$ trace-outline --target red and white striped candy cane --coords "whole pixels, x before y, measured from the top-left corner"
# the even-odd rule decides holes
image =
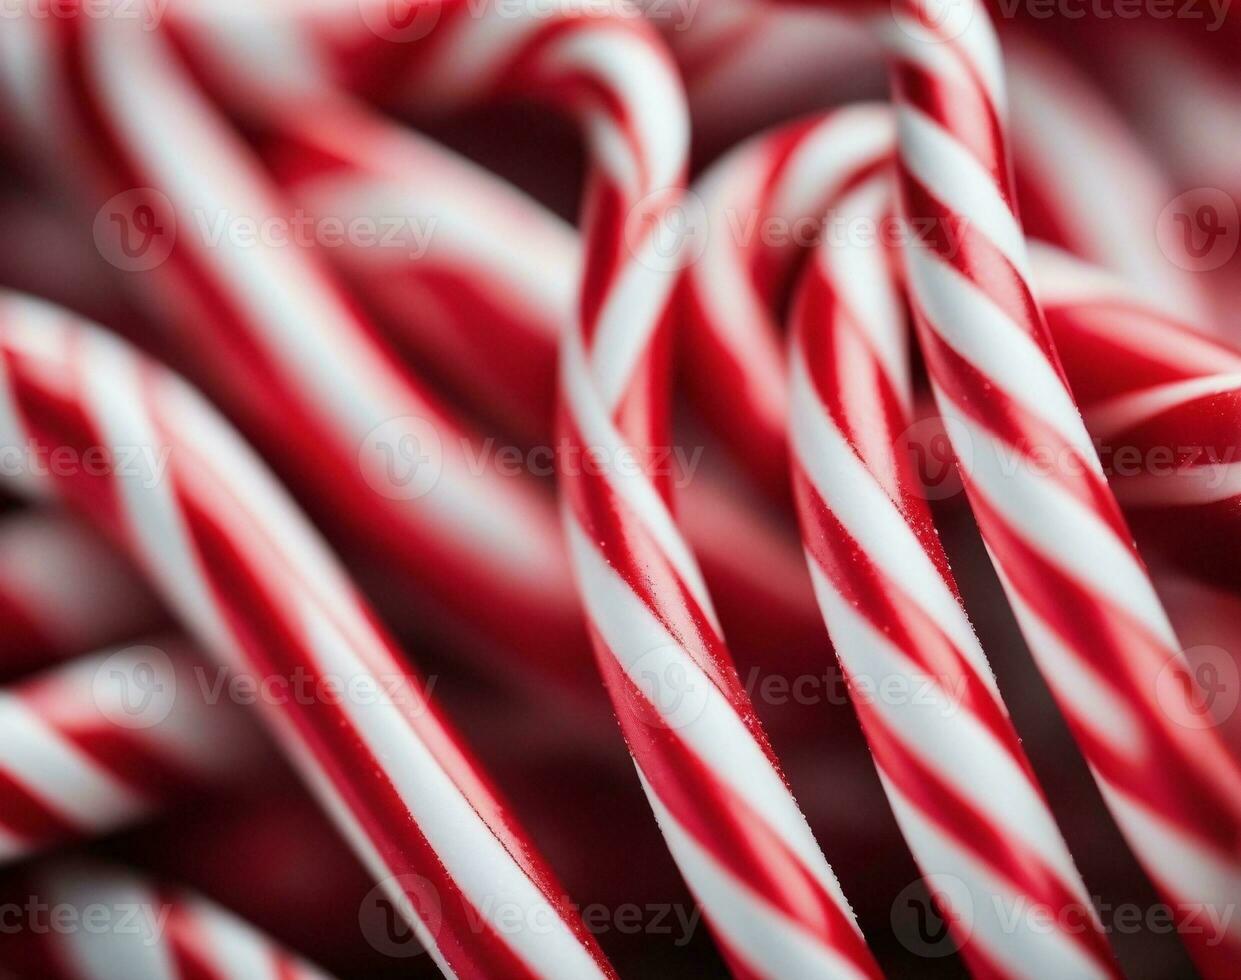
[[[355,291],[381,311],[380,322],[420,374],[430,369],[481,410],[502,430],[543,446],[552,436],[555,388],[555,354],[560,332],[571,318],[579,269],[579,246],[575,229],[538,203],[476,165],[407,128],[400,127],[361,106],[336,98],[308,113],[276,113],[260,148],[292,202],[320,221],[330,217],[348,225],[370,220],[379,228],[401,215],[399,233],[379,245],[348,242],[329,251],[355,286]]]
[[[831,214],[853,238],[825,240],[806,266],[794,297],[789,378],[793,479],[807,555],[819,602],[897,821],[975,976],[1116,976],[1115,968],[1089,897],[1023,752],[986,658],[964,611],[931,515],[900,439],[912,420],[904,315],[883,246],[859,244],[864,225],[878,230],[891,208],[891,176],[884,172],[843,196]],[[1045,930],[1028,918],[1008,919],[1014,909],[1045,908],[1056,927]],[[926,698],[884,696],[894,678]]]
[[[567,442],[559,461],[566,533],[601,668],[641,779],[668,845],[731,967],[742,976],[873,976],[878,972],[845,900],[784,780],[727,652],[697,565],[669,510],[670,479],[647,471],[660,448],[669,444],[666,331],[684,237],[676,235],[688,135],[683,95],[670,60],[651,30],[621,6],[613,18],[586,14],[514,23],[497,4],[471,15],[466,7],[446,8],[424,53],[411,60],[407,86],[446,107],[500,94],[543,98],[580,119],[593,157],[584,206],[584,270],[577,323],[563,333],[560,357],[562,388],[560,430]]]
[[[470,638],[519,652],[552,675],[580,684],[589,671],[584,631],[551,500],[529,479],[503,478],[475,439],[400,363],[333,278],[320,253],[304,246],[290,225],[290,242],[263,234],[238,236],[237,228],[270,228],[291,214],[257,160],[189,76],[164,31],[145,30],[134,19],[81,17],[13,22],[32,36],[28,56],[38,61],[33,83],[8,94],[53,115],[45,130],[61,133],[79,168],[63,168],[94,203],[108,199],[97,220],[120,235],[109,257],[125,266],[124,246],[145,243],[153,266],[126,272],[127,280],[173,329],[180,363],[237,422],[318,519],[345,545],[382,557],[389,568],[431,594]],[[511,654],[492,661],[493,668],[518,671]]]
[[[1241,530],[1236,507],[1241,494],[1241,461],[1237,460],[1237,422],[1241,407],[1241,351],[1206,335],[1142,299],[1131,285],[1055,249],[1041,245],[1032,249],[1032,267],[1039,298],[1087,426],[1103,453],[1114,491],[1144,541],[1151,541],[1213,583],[1241,589],[1235,556]]]
[[[82,859],[43,863],[17,879],[30,893],[12,904],[0,946],[7,964],[25,976],[59,980],[115,980],[141,978],[164,980],[193,977],[204,980],[328,980],[327,974],[284,948],[230,912],[196,894],[142,876],[122,867]]]
[[[6,627],[0,633],[0,677],[5,678],[139,635],[158,626],[163,615],[156,600],[121,554],[83,522],[62,514],[39,511],[15,514],[0,520],[0,618]]]
[[[260,770],[266,749],[248,716],[233,703],[210,703],[211,675],[184,641],[160,641],[158,646],[144,644],[101,653],[54,668],[0,694],[0,861],[9,861],[65,841],[101,835],[141,819],[194,791]]]
[[[574,977],[608,975],[611,971],[556,883],[426,695],[422,679],[412,672],[312,528],[250,450],[198,395],[175,376],[142,359],[123,343],[37,301],[6,295],[0,303],[0,445],[63,446],[79,456],[102,446],[110,459],[137,446],[140,457],[165,461],[163,468],[114,466],[102,477],[80,468],[45,485],[123,541],[197,640],[234,671],[258,681],[277,677],[310,693],[262,703],[264,717],[336,823],[445,972],[459,977],[544,975]]]
[[[973,510],[1023,632],[1098,781],[1108,805],[1138,858],[1169,902],[1227,904],[1236,899],[1241,869],[1241,773],[1214,730],[1185,727],[1173,718],[1180,709],[1192,715],[1196,686],[1143,567],[1066,383],[1030,283],[1024,238],[1012,202],[1000,52],[982,4],[950,5],[936,19],[929,4],[913,0],[880,17],[880,28],[891,60],[898,127],[901,200],[906,221],[928,223],[936,232],[903,253],[921,346]],[[1203,934],[1186,929],[1181,935],[1203,974],[1227,977],[1235,968],[1235,944],[1209,943]],[[1160,687],[1159,674],[1170,671],[1180,683]]]
[[[314,114],[283,114],[264,139],[264,153],[294,201],[318,217],[330,216],[345,221],[401,213],[435,224],[421,254],[388,248],[342,246],[332,251],[349,270],[358,290],[385,308],[385,323],[403,349],[433,360],[471,396],[471,406],[550,446],[552,420],[543,410],[553,402],[556,349],[562,330],[572,321],[580,253],[577,233],[552,212],[456,155],[340,98],[317,104]],[[721,606],[728,611],[753,610],[761,624],[729,630],[739,652],[757,650],[765,662],[790,670],[789,654],[823,649],[822,629],[808,587],[797,589],[801,559],[793,534],[787,538],[748,507],[729,500],[724,485],[688,461],[677,472],[686,500],[686,531],[710,583],[726,589]]]
[[[769,491],[785,497],[788,483],[786,359],[771,306],[796,259],[817,238],[825,206],[844,189],[888,163],[895,143],[889,109],[878,104],[853,106],[753,137],[723,156],[692,188],[702,203],[706,236],[702,256],[686,269],[686,343],[692,352],[694,369],[685,380],[698,405],[747,470]]]

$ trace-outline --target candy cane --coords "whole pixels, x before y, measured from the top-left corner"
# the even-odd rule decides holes
[[[0,946],[6,954],[6,963],[22,970],[23,975],[58,980],[110,980],[124,977],[157,980],[192,977],[208,980],[328,980],[327,974],[293,954],[228,911],[198,895],[154,881],[122,867],[76,859],[41,865],[20,877],[32,892],[20,903],[14,903]]]
[[[1115,976],[1116,972],[1091,903],[1039,788],[962,604],[925,502],[899,445],[910,420],[910,390],[901,304],[882,247],[829,240],[816,250],[799,283],[793,306],[790,381],[793,476],[807,556],[819,601],[897,821],[976,976]],[[879,226],[890,203],[890,176],[884,173],[845,195],[833,211],[844,227]],[[1042,930],[1027,919],[1012,928],[1005,909],[1046,908],[1058,927]],[[929,697],[898,702],[878,694],[896,677],[910,690],[930,690]]]
[[[770,302],[797,255],[812,242],[825,205],[845,188],[887,163],[895,143],[889,111],[880,104],[850,107],[747,140],[718,161],[693,187],[701,203],[706,238],[701,258],[686,268],[686,340],[698,366],[685,380],[698,405],[743,464],[770,492],[785,496],[788,479],[787,398],[784,357]],[[801,227],[808,237],[799,243]]]
[[[702,904],[727,956],[739,970],[776,972],[875,971],[846,904],[781,777],[725,652],[696,568],[651,482],[640,472],[617,486],[611,473],[598,481],[570,462],[560,470],[572,501],[565,523],[597,639],[599,658],[646,788],[679,865]],[[625,213],[650,193],[649,216],[657,224],[675,201],[684,166],[685,134],[681,95],[664,56],[646,31],[630,19],[568,15],[556,19],[510,18],[490,7],[475,12],[447,6],[424,46],[413,46],[396,95],[415,92],[419,106],[455,107],[501,93],[545,95],[583,114],[599,166],[591,182],[583,311],[593,353],[587,355],[578,331],[567,331],[562,354],[569,448],[561,463],[593,451],[628,451],[610,416],[625,401],[621,427],[639,452],[667,444],[667,416],[658,399],[660,346],[655,333],[669,301],[674,278],[633,259],[630,247],[661,264],[643,227],[626,245]],[[585,510],[613,504],[626,508],[620,516],[642,550],[622,560],[635,571],[648,561],[661,583],[655,596],[634,593],[632,584],[601,568],[618,544],[617,530],[584,533]],[[683,729],[671,729],[635,683],[650,685],[652,675],[666,681],[671,672],[683,676],[706,698],[701,717]],[[705,641],[693,641],[684,630],[695,619],[707,630]],[[584,367],[586,357],[615,374],[604,378]],[[585,541],[607,537],[602,554]]]
[[[346,243],[330,250],[363,297],[381,309],[384,327],[421,372],[431,367],[503,429],[542,446],[551,438],[555,384],[555,354],[560,332],[571,318],[579,265],[578,236],[568,224],[514,188],[430,140],[337,97],[312,113],[280,113],[264,137],[262,151],[292,201],[320,221],[330,217],[347,225],[369,220],[382,230],[398,214],[404,219],[398,233],[377,244]]]
[[[24,99],[59,108],[58,128],[84,142],[93,198],[133,192],[104,206],[99,219],[163,262],[128,273],[130,283],[177,331],[181,363],[228,410],[321,521],[345,543],[382,556],[390,568],[413,579],[467,629],[523,654],[550,674],[579,685],[589,668],[581,622],[551,502],[530,480],[504,478],[486,456],[476,466],[470,436],[380,342],[311,249],[258,236],[249,244],[235,235],[229,221],[279,222],[289,211],[249,153],[187,76],[164,35],[123,18],[36,19],[27,29],[46,32],[27,57],[41,58],[36,85],[18,91]],[[520,673],[509,654],[491,667]],[[124,241],[118,239],[113,259],[125,265]]]
[[[543,97],[575,113],[582,122],[594,157],[585,206],[585,265],[578,323],[563,333],[561,431],[569,443],[559,462],[566,535],[591,626],[598,660],[645,790],[670,848],[730,964],[741,974],[874,976],[875,966],[837,884],[783,780],[724,646],[700,573],[668,510],[667,481],[655,482],[642,468],[650,452],[667,443],[664,324],[675,284],[676,248],[660,231],[681,194],[687,137],[684,103],[672,66],[650,31],[634,20],[582,16],[562,21],[507,22],[501,10],[489,6],[475,15],[447,7],[422,57],[412,58],[406,83],[438,105],[460,105],[496,92]],[[579,464],[586,451],[607,460],[601,468]]]
[[[1241,891],[1241,774],[1213,730],[1182,727],[1170,715],[1194,712],[1194,682],[1136,551],[1065,381],[1031,288],[1024,239],[1012,206],[999,53],[989,20],[979,4],[955,5],[935,21],[926,5],[899,5],[881,28],[892,64],[898,125],[901,198],[906,220],[931,222],[938,232],[921,247],[904,249],[912,306],[926,362],[972,507],[1020,625],[1126,839],[1169,901],[1227,903]],[[1183,939],[1204,974],[1226,976],[1236,959],[1224,946],[1184,929]],[[1161,703],[1160,671],[1177,677]],[[1058,462],[1049,473],[1036,455],[1049,453]],[[959,230],[962,240],[950,249],[949,230]]]
[[[404,340],[402,347],[432,359],[471,396],[470,405],[547,446],[552,442],[551,420],[542,407],[551,403],[558,337],[573,318],[573,296],[579,276],[578,234],[550,211],[448,151],[339,97],[322,101],[311,114],[278,113],[263,141],[264,152],[293,201],[318,218],[329,216],[344,221],[401,213],[435,224],[423,255],[396,248],[343,246],[331,251],[349,271],[360,292],[384,307],[386,326]],[[723,608],[751,610],[764,621],[753,629],[729,629],[736,649],[757,652],[762,661],[789,670],[789,656],[824,648],[822,629],[808,589],[798,590],[801,560],[795,539],[728,497],[723,481],[698,470],[694,459],[674,465],[685,496],[686,531],[710,583],[724,587]]]
[[[92,448],[144,447],[166,470],[54,478],[50,487],[125,542],[200,643],[234,670],[255,680],[307,678],[312,695],[261,703],[265,719],[350,843],[410,922],[443,971],[458,976],[547,974],[573,977],[607,975],[608,967],[546,868],[512,822],[423,691],[421,679],[409,670],[314,531],[233,431],[182,381],[138,357],[123,343],[32,300],[7,295],[0,304],[0,354],[4,368],[0,396],[0,445],[66,446],[80,457]],[[516,909],[522,925],[509,929]]]
[[[19,513],[0,520],[0,617],[6,626],[0,633],[0,676],[7,677],[132,637],[158,626],[161,616],[158,604],[120,553],[79,520],[49,512]]]
[[[0,695],[0,860],[10,861],[63,841],[106,833],[144,818],[192,791],[256,772],[264,757],[263,744],[235,703],[212,704],[207,686],[210,676],[184,642],[160,642],[159,646],[143,645],[95,654],[41,674]]]
[[[1077,476],[1053,481],[1034,479],[1018,448],[1006,450],[1018,463],[1020,483],[1044,505],[1041,519],[1028,507],[1005,513],[1028,536],[1041,532],[1043,553],[996,540],[1006,522],[980,514],[985,536],[1010,580],[1024,567],[1018,582],[1006,582],[1028,637],[1132,845],[1168,896],[1221,898],[1228,879],[1215,877],[1212,862],[1235,863],[1236,770],[1212,732],[1181,731],[1157,701],[1156,688],[1161,669],[1185,679],[1175,640],[1134,552],[1070,396],[1023,295],[1023,242],[1008,202],[1012,199],[1001,132],[987,120],[1000,118],[1000,63],[985,15],[971,7],[949,11],[942,25],[910,6],[877,16],[877,24],[894,63],[906,211],[912,226],[936,229],[931,239],[905,251],[915,306],[933,379],[943,388],[954,373],[953,395],[972,398],[982,425],[1008,424],[1009,442],[1041,444],[1054,434],[1066,450],[1082,459]],[[1106,666],[1119,716],[1107,732],[1085,714],[1098,711],[1067,673],[1093,663]],[[1064,606],[1067,599],[1110,603],[1101,619],[1081,613],[1075,636],[1064,614],[1043,609],[1055,629],[1027,606],[1034,601]],[[1002,449],[944,407],[957,437],[969,430],[973,456]],[[1219,955],[1200,936],[1186,935],[1203,963]],[[966,284],[981,255],[1003,272],[975,272],[986,285]],[[1083,545],[1100,552],[1110,564],[1071,557]],[[993,506],[1011,503],[1016,496],[995,482]],[[1172,862],[1170,844],[1191,848],[1192,861]],[[972,263],[954,270],[932,257],[942,254]],[[988,504],[978,483],[987,473],[973,477],[977,510]],[[1170,772],[1159,759],[1171,752],[1185,764]],[[1095,676],[1090,675],[1100,697],[1108,696],[1108,683]],[[935,327],[956,329],[950,342],[940,339]],[[753,355],[753,338],[734,346]],[[988,297],[1006,283],[1018,291]],[[1052,527],[1073,541],[1048,539]],[[1050,582],[1050,591],[1034,591],[1036,583]],[[1190,698],[1180,705],[1192,715]],[[1131,737],[1120,741],[1120,725]],[[1031,334],[1014,328],[1023,321]]]

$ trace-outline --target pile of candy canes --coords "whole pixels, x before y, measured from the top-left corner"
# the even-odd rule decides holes
[[[1241,29],[1225,10],[1141,17],[979,0],[592,2],[588,0],[22,1],[0,19],[0,253],[0,674],[0,974],[36,977],[320,977],[302,953],[344,974],[579,978],[622,975],[1100,977],[1241,975],[1241,677],[1228,645],[1241,640],[1241,349],[1237,332]],[[842,682],[790,708],[767,681]]]

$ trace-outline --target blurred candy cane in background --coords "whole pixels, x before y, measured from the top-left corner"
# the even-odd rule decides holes
[[[1240,30],[1225,5],[821,0],[324,0],[315,4],[23,0],[0,20],[0,486],[0,668],[0,974],[128,977],[321,976],[280,941],[341,976],[1048,976],[1233,977],[1241,970],[1241,701],[1237,617],[1239,197],[1232,159]]]

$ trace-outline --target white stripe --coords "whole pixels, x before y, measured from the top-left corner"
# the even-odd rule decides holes
[[[209,649],[221,657],[236,650],[231,634],[218,614],[210,591],[205,587],[172,484],[171,471],[159,482],[136,470],[131,474],[113,473],[113,479],[133,542],[152,581]],[[83,330],[80,363],[85,369],[82,385],[82,400],[89,408],[105,445],[116,447],[147,447],[156,457],[168,446],[159,439],[140,394],[143,387],[133,355],[121,341],[97,329]]]
[[[627,121],[635,132],[634,141],[645,155],[646,190],[660,190],[671,187],[682,178],[689,138],[689,122],[679,77],[673,73],[667,60],[660,58],[646,35],[616,30],[615,25],[604,21],[587,21],[563,35],[545,55],[547,67],[556,70],[577,69],[597,78],[604,88],[622,103]]]
[[[791,395],[790,433],[792,445],[803,470],[826,505],[875,564],[936,623],[995,696],[999,697],[994,677],[967,616],[895,504],[833,426],[815,393],[800,351],[795,349],[790,359]]]
[[[703,849],[660,802],[644,778],[643,785],[669,849],[715,930],[726,939],[729,949],[741,958],[755,975],[772,980],[826,978],[833,980],[860,980],[864,975],[827,945],[792,922],[734,877]],[[848,919],[853,920],[848,905],[842,905]]]
[[[926,674],[855,610],[852,604],[839,594],[812,559],[809,565],[816,594],[834,644],[848,677],[863,680],[871,692],[868,701],[909,753],[918,759],[995,826],[1003,828],[1001,836],[1019,841],[1037,855],[1067,888],[1086,900],[1074,865],[1056,825],[1036,788],[1005,746],[961,704],[964,688],[954,691],[948,686],[953,679]],[[884,696],[890,678],[905,678],[908,682],[901,697]]]
[[[964,920],[970,923],[970,939],[996,961],[1003,975],[1040,980],[1049,976],[1080,979],[1111,976],[1073,939],[1072,928],[1082,928],[1085,917],[1095,918],[1088,901],[1083,896],[1081,909],[1050,908],[1013,889],[944,834],[905,799],[893,783],[883,780],[901,830],[925,873],[953,875],[969,889],[970,909]],[[1057,924],[1064,913],[1067,929]],[[1048,924],[1049,915],[1056,924]]]
[[[400,247],[394,241],[372,247],[344,247],[340,258],[362,269],[372,265],[417,273],[420,263],[445,263],[487,274],[479,278],[488,285],[497,278],[509,292],[518,296],[538,314],[530,320],[534,326],[561,326],[571,318],[579,268],[579,251],[576,235],[551,212],[540,209],[532,202],[502,201],[475,182],[469,187],[453,187],[452,175],[427,184],[395,177],[350,174],[326,176],[297,185],[290,189],[300,203],[316,215],[337,217],[349,221],[365,216],[384,234],[394,215],[402,216]],[[426,250],[415,258],[410,252],[424,246]],[[452,161],[452,165],[464,169],[467,161]],[[417,242],[410,238],[416,230],[422,237]]]
[[[949,231],[960,232],[976,230],[985,236],[1009,261],[1023,277],[1028,278],[1028,263],[1023,232],[1013,212],[1002,196],[991,173],[952,135],[918,109],[902,104],[897,110],[897,129],[901,158],[914,177],[925,186],[961,219],[963,227]]]
[[[1139,425],[1169,410],[1209,396],[1234,393],[1241,388],[1241,372],[1185,379],[1151,386],[1094,404],[1087,413],[1090,429],[1097,438],[1106,439]]]
[[[14,388],[7,364],[0,358],[0,450],[5,454],[4,465],[0,470],[5,483],[22,497],[39,499],[51,497],[54,492],[50,479],[35,472],[26,453],[32,438],[23,421],[14,393]],[[49,304],[15,293],[5,291],[1,294],[4,300],[3,319],[0,328],[7,343],[24,348],[32,341],[36,343],[45,336],[55,341],[63,336],[64,315]]]
[[[857,326],[867,339],[907,413],[911,411],[912,391],[908,352],[908,332],[901,301],[888,264],[888,256],[879,239],[879,223],[893,205],[891,175],[885,173],[869,180],[841,200],[835,210],[837,218],[846,230],[847,240],[842,244],[829,241],[816,250],[815,259],[823,273],[853,316]],[[867,222],[874,223],[875,239],[866,244],[853,241],[853,230]]]
[[[1114,817],[1152,877],[1178,897],[1177,918],[1188,918],[1190,908],[1202,909],[1194,925],[1207,930],[1206,940],[1241,942],[1241,916],[1237,909],[1238,897],[1241,893],[1241,868],[1236,855],[1201,846],[1120,789],[1099,779],[1098,784]]]
[[[169,945],[163,932],[167,909],[145,882],[127,873],[92,865],[74,863],[47,868],[40,875],[40,897],[52,906],[62,905],[75,909],[80,916],[91,907],[103,907],[107,911],[111,928],[97,929],[70,929],[60,934],[58,951],[69,960],[72,975],[83,980],[176,980],[177,974]]]
[[[891,109],[882,103],[859,103],[832,112],[823,122],[805,135],[780,169],[769,207],[769,216],[791,220],[809,215],[839,194],[841,183],[861,168],[885,160],[895,150],[895,129]],[[761,136],[742,146],[748,152],[770,153],[771,138]],[[712,171],[733,167],[740,163],[741,154],[725,157]]]
[[[1003,519],[1027,543],[1082,586],[1111,602],[1147,629],[1157,641],[1177,650],[1177,642],[1164,612],[1141,565],[1127,546],[1093,509],[1065,491],[1053,480],[1023,471],[1006,472],[1005,446],[980,427],[975,425],[946,398],[939,399],[946,417],[956,416],[956,422],[974,450],[968,459],[961,459],[963,468]]]
[[[951,348],[1027,411],[1050,426],[1067,444],[1075,448],[1085,463],[1102,476],[1095,449],[1064,381],[1035,341],[983,292],[970,281],[923,248],[904,249],[912,292],[930,327]]]
[[[660,247],[661,235],[656,230],[643,238],[639,255],[626,262],[614,282],[600,311],[590,351],[590,371],[600,395],[610,412],[614,412],[628,389],[632,386],[634,372],[641,355],[646,351],[680,278],[680,271],[660,265],[660,259],[649,254]]]
[[[846,904],[836,879],[781,776],[732,705],[711,680],[600,555],[570,514],[565,521],[570,550],[581,581],[581,590],[592,620],[616,660],[638,688],[654,695],[653,702],[662,719],[718,779],[748,803],[842,907]]]
[[[1118,500],[1127,507],[1180,506],[1202,506],[1232,499],[1241,494],[1241,463],[1230,463],[1197,465],[1167,473],[1147,473],[1127,476],[1117,481],[1114,488]]]
[[[403,914],[412,906],[392,869],[386,862],[357,819],[338,793],[335,786],[325,773],[288,718],[272,711],[268,720],[286,756],[308,787],[318,804],[366,870],[371,880],[377,882],[386,894],[393,907]],[[446,980],[456,980],[456,976],[426,925],[415,915],[405,919],[413,930],[418,942],[428,953]]]
[[[1060,221],[1067,223],[1077,251],[1126,275],[1130,291],[1170,312],[1193,311],[1189,318],[1198,321],[1207,314],[1201,296],[1188,275],[1167,260],[1152,233],[1163,205],[1175,196],[1125,123],[1072,63],[1060,59],[1050,48],[1030,43],[1014,43],[1006,49],[1006,62],[1013,82],[1014,124],[1010,129],[1019,170],[1028,170],[1049,188]],[[1064,167],[1065,147],[1071,147],[1074,166]]]
[[[412,727],[409,711],[386,697],[360,704],[357,698],[343,698],[340,705],[369,752],[378,760],[400,760],[400,765],[388,767],[387,774],[418,827],[476,911],[491,927],[499,938],[537,974],[569,978],[603,976],[593,958],[490,829]],[[361,652],[310,602],[302,601],[298,610],[306,640],[322,674],[342,678],[347,690],[351,679],[375,676]],[[425,724],[436,724],[428,715]]]
[[[561,344],[561,374],[563,391],[584,444],[583,449],[601,451],[606,461],[604,478],[612,489],[632,510],[655,541],[718,634],[722,632],[698,565],[667,508],[646,474],[621,464],[629,448],[599,403],[586,363],[579,330],[571,329],[564,331]]]
[[[54,48],[52,42],[53,32],[57,27],[53,20],[38,19],[30,14],[31,4],[23,14],[17,6],[7,6],[0,35],[0,97],[25,129],[23,136],[43,140],[64,121],[48,118],[57,103],[52,90]]]
[[[47,634],[61,650],[87,650],[120,636],[132,635],[157,619],[155,600],[135,577],[133,570],[104,540],[76,521],[53,513],[30,511],[0,521],[0,588],[32,617],[40,632]]]
[[[83,828],[109,829],[131,821],[149,810],[149,804],[106,770],[63,738],[16,695],[0,692],[0,766],[34,795],[71,822]]]
[[[276,950],[269,941],[246,923],[221,908],[194,896],[183,896],[181,903],[190,920],[191,930],[190,934],[198,951],[208,959],[212,969],[219,972],[222,978],[237,980],[259,980],[264,977],[276,978]]]
[[[993,563],[1022,632],[1043,676],[1047,680],[1064,712],[1081,725],[1089,728],[1098,739],[1107,743],[1112,751],[1137,766],[1145,763],[1144,727],[1131,710],[1128,703],[1112,686],[1109,680],[1063,644],[1055,632],[1024,600],[1005,575],[1000,565],[992,556]]]

